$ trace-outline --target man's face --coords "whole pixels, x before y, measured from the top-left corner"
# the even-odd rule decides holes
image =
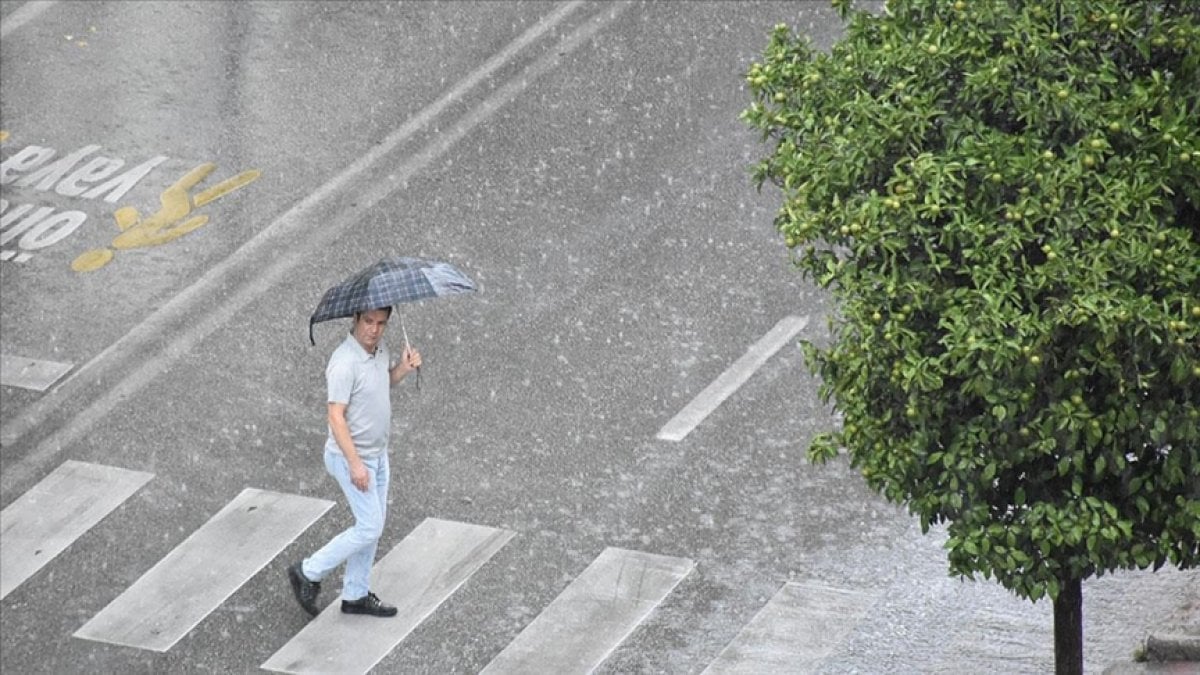
[[[356,339],[368,353],[373,353],[382,337],[388,321],[389,313],[385,310],[379,309],[359,314],[354,322],[353,334]]]

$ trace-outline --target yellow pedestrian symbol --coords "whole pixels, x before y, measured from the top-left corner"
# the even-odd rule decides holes
[[[95,249],[84,252],[71,263],[71,268],[77,272],[87,272],[97,270],[109,263],[114,257],[113,249],[124,250],[162,245],[178,238],[206,224],[210,218],[206,215],[189,216],[193,210],[256,180],[262,172],[256,170],[245,171],[193,196],[190,191],[217,168],[214,163],[204,163],[189,172],[164,191],[160,197],[161,208],[155,214],[143,219],[136,207],[128,206],[117,209],[113,215],[120,232],[114,239],[110,248]]]

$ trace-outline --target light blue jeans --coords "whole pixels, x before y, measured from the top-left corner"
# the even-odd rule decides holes
[[[351,481],[348,463],[341,451],[327,451],[324,456],[327,470],[337,481],[346,497],[356,523],[339,534],[302,563],[302,573],[310,580],[319,582],[344,562],[345,568],[341,597],[345,600],[356,600],[366,596],[369,590],[369,577],[385,522],[390,475],[387,451],[376,457],[362,459],[370,477],[367,491],[359,490]]]

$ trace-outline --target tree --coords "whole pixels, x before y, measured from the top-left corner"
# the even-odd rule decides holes
[[[840,429],[814,438],[808,456],[823,462],[844,448],[871,488],[907,507],[923,526],[946,524],[949,571],[967,578],[992,578],[1026,600],[1053,599],[1057,672],[1082,672],[1082,580],[1116,570],[1197,566],[1200,556],[1200,0],[910,0],[893,1],[876,14],[850,9],[846,0],[833,0],[847,24],[844,36],[829,52],[818,51],[784,25],[775,26],[762,60],[747,73],[753,101],[742,118],[761,133],[769,151],[754,167],[754,181],[779,186],[783,203],[774,220],[797,267],[839,301],[828,347],[804,343],[808,364],[821,379],[821,395],[843,415]]]

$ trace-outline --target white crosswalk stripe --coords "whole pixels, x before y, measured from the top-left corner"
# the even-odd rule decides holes
[[[381,598],[397,606],[399,615],[384,621],[375,618],[340,614],[340,601],[334,602],[260,667],[266,670],[293,673],[365,673],[384,657],[514,536],[512,531],[477,525],[427,518],[374,566],[372,573],[372,586]]]
[[[73,368],[75,364],[35,359],[6,354],[0,354],[0,386],[11,386],[41,392],[47,389]]]
[[[329,501],[250,488],[241,493],[75,633],[76,637],[158,651],[166,651],[271,560],[334,504]]]
[[[136,492],[152,478],[153,474],[76,461],[67,461],[0,512],[0,600],[5,597]]]
[[[874,595],[810,584],[786,583],[703,672],[713,675],[750,675],[758,673],[795,674],[817,672],[822,661],[840,644],[859,622],[875,599]]]
[[[592,672],[650,614],[694,567],[692,560],[608,547],[481,672],[495,675],[504,674],[553,673],[560,675]]]

